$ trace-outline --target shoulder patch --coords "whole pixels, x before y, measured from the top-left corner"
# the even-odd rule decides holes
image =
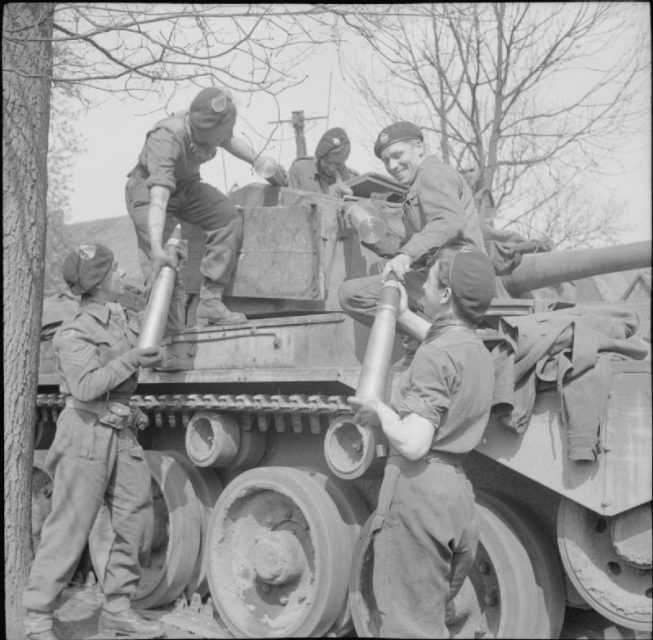
[[[55,336],[53,340],[53,349],[60,357],[63,354],[77,362],[86,362],[95,352],[96,348],[78,328],[73,326],[69,326],[60,330]]]

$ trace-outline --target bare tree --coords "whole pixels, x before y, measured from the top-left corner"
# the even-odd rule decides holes
[[[569,224],[551,225],[553,219],[563,222],[563,212],[553,212],[570,189],[577,189],[581,175],[603,168],[610,152],[642,121],[637,120],[648,108],[649,33],[647,15],[642,5],[602,3],[544,4],[518,3],[430,4],[388,6],[383,16],[370,5],[332,9],[374,52],[374,56],[357,56],[359,64],[348,72],[380,122],[411,118],[437,139],[437,146],[445,162],[461,170],[474,169],[478,174],[477,190],[485,189],[493,193],[498,226],[510,225],[528,235],[549,232],[559,244],[569,241]],[[584,238],[586,242],[607,238],[614,230],[614,225],[603,234],[600,227]],[[575,216],[572,208],[564,214]]]
[[[323,28],[330,17],[326,9],[277,5],[183,5],[92,3],[9,3],[3,9],[3,213],[5,434],[5,612],[9,638],[22,637],[21,596],[30,561],[29,509],[40,327],[43,299],[46,216],[48,130],[52,89],[64,89],[89,104],[89,90],[100,92],[124,92],[136,99],[157,90],[165,106],[179,84],[191,82],[205,86],[216,83],[246,93],[263,92],[273,97],[303,79],[292,74],[293,64],[333,36]],[[61,224],[66,190],[56,193],[59,178],[65,179],[65,165],[60,176],[53,172],[55,190],[49,195],[55,223]],[[55,145],[50,161],[57,162]]]
[[[44,265],[46,214],[48,128],[50,104],[50,77],[52,69],[52,3],[14,3],[3,6],[3,30],[13,34],[11,39],[3,39],[3,64],[22,69],[22,73],[3,74],[3,253],[4,359],[4,457],[5,479],[4,496],[5,530],[5,613],[7,638],[22,638],[22,609],[20,597],[30,563],[30,492],[38,358]]]
[[[84,139],[77,129],[76,124],[81,112],[81,108],[66,86],[55,89],[52,94],[49,145],[47,162],[48,176],[47,209],[47,228],[46,241],[44,291],[46,296],[61,290],[64,285],[61,273],[63,261],[70,248],[65,238],[65,225],[68,220],[68,213],[70,206],[70,196],[73,190],[72,183],[72,170],[76,155],[83,151]]]
[[[333,19],[327,10],[308,6],[298,7],[273,3],[246,5],[184,4],[172,5],[137,3],[56,3],[54,19],[54,39],[59,55],[51,78],[55,87],[66,85],[89,107],[104,93],[124,93],[139,101],[155,92],[160,96],[162,107],[166,108],[178,88],[189,83],[204,87],[214,85],[227,87],[237,92],[237,97],[263,93],[275,99],[283,91],[302,82],[305,78],[293,71],[298,62],[306,58],[318,47],[334,40],[327,23]]]

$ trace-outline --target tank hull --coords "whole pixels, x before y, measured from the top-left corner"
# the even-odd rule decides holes
[[[353,413],[346,399],[358,391],[370,330],[341,313],[336,292],[343,279],[380,273],[379,258],[359,244],[334,198],[257,186],[243,189],[234,198],[243,211],[246,238],[228,303],[231,308],[248,313],[249,323],[239,326],[191,328],[163,343],[164,349],[183,352],[192,359],[192,368],[182,371],[142,370],[132,404],[144,410],[150,421],[138,437],[145,449],[163,454],[175,478],[184,478],[184,464],[174,464],[191,449],[210,452],[203,473],[214,474],[226,491],[207,516],[201,539],[214,541],[215,549],[239,559],[239,570],[234,572],[202,547],[205,571],[220,610],[235,635],[277,636],[287,634],[347,636],[364,628],[364,611],[346,593],[362,593],[358,603],[366,603],[365,580],[346,575],[353,566],[364,568],[366,555],[355,548],[367,518],[376,506],[387,449],[373,446],[374,463],[349,479],[336,475],[325,457],[325,439],[333,427],[352,421]],[[580,463],[568,460],[566,428],[560,418],[561,405],[556,391],[538,390],[529,428],[520,436],[491,417],[483,440],[464,466],[475,487],[483,521],[481,548],[460,606],[473,613],[474,628],[459,629],[462,638],[489,632],[496,637],[556,637],[562,626],[560,594],[566,594],[566,606],[590,606],[623,627],[638,629],[651,613],[637,603],[632,616],[622,616],[623,602],[650,590],[650,568],[630,570],[639,560],[640,551],[625,541],[641,520],[641,507],[651,502],[651,401],[650,362],[612,361],[611,389],[601,434],[602,455],[595,462]],[[48,448],[63,401],[48,339],[41,348],[36,449]],[[489,327],[481,336],[490,347],[503,317],[528,315],[561,306],[559,301],[498,299],[488,315]],[[606,569],[583,593],[583,577],[570,543],[582,549],[594,546],[587,523],[601,529],[603,554],[595,562],[630,578],[628,583]],[[388,376],[373,376],[374,390],[389,389],[400,372],[396,366],[402,354],[396,339],[392,349],[382,345],[392,364]],[[190,325],[198,281],[192,273],[203,246],[191,243],[186,285],[190,296]],[[154,480],[169,511],[176,502],[180,480],[168,483],[159,475]],[[361,443],[353,437],[338,455],[348,455],[348,465],[360,452]],[[531,275],[514,282],[536,282],[538,267],[524,258]],[[598,584],[606,595],[595,602],[588,594]],[[233,589],[220,586],[224,571]],[[298,275],[279,281],[286,268]],[[183,590],[178,573],[169,578]]]

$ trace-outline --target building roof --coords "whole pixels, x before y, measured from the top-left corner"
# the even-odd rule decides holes
[[[639,319],[638,335],[649,342],[651,341],[651,269],[649,268],[600,275],[576,281],[576,302],[587,304],[599,304],[603,302],[617,302],[629,308],[636,313]]]
[[[651,292],[651,270],[646,270],[644,271],[640,271],[635,277],[622,295],[622,299],[627,300],[635,291],[637,286],[641,286],[641,292],[650,298]]]
[[[610,302],[623,299],[624,293],[631,287],[633,282],[637,280],[639,275],[646,272],[647,270],[638,269],[604,274],[582,279],[575,281],[578,302],[606,301]]]
[[[65,242],[74,246],[79,244],[96,242],[103,244],[112,250],[121,270],[125,273],[125,279],[128,283],[138,286],[143,286],[143,279],[139,263],[136,233],[134,226],[129,216],[125,215],[64,225]]]

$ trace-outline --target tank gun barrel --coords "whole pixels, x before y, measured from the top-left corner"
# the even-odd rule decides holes
[[[510,275],[503,277],[503,283],[509,293],[516,296],[525,291],[597,275],[651,266],[651,240],[609,247],[524,255],[521,262]]]
[[[152,288],[145,312],[138,343],[138,347],[147,347],[160,346],[164,333],[175,280],[175,269],[166,265],[158,273]],[[181,226],[177,224],[164,248],[173,259],[178,260],[175,248],[181,241]]]

